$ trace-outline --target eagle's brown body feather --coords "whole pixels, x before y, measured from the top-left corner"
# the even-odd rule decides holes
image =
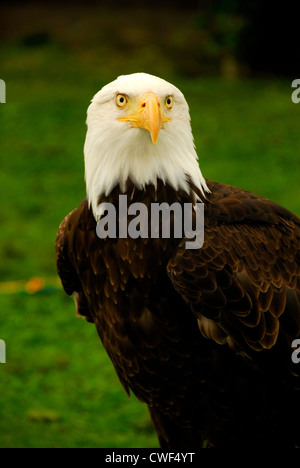
[[[65,290],[69,295],[77,291],[77,312],[95,324],[103,344],[125,389],[133,391],[137,397],[148,405],[162,447],[200,447],[205,439],[214,447],[228,447],[232,445],[294,445],[300,442],[300,389],[299,367],[291,362],[291,342],[300,336],[300,220],[282,207],[239,189],[208,181],[211,192],[205,201],[205,242],[200,250],[187,250],[182,239],[99,239],[96,234],[96,223],[86,200],[62,222],[57,239],[57,267]],[[129,184],[127,193],[131,200],[149,204],[153,202],[183,203],[191,201],[185,192],[177,192],[159,181],[156,191],[152,185],[141,191]],[[117,203],[120,190],[116,187],[108,198],[99,200]]]

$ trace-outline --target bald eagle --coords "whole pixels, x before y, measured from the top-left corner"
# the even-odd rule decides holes
[[[96,94],[88,108],[87,123],[88,127],[84,151],[87,196],[77,208],[65,217],[59,228],[56,243],[58,273],[66,293],[75,297],[78,315],[95,324],[104,347],[125,390],[147,404],[161,448],[208,447],[255,446],[293,447],[300,444],[300,365],[296,359],[300,333],[300,219],[285,208],[244,190],[205,179],[201,173],[192,135],[188,105],[182,93],[174,85],[144,72],[119,77]],[[101,237],[96,233],[97,225],[107,214],[102,203],[114,205],[118,224],[125,221],[119,212],[120,195],[127,195],[129,202],[142,204],[148,208],[154,203],[204,206],[204,244],[195,250],[186,248],[186,235],[174,236],[175,215],[171,216],[170,236],[138,236],[121,235]],[[134,218],[127,213],[127,225]]]

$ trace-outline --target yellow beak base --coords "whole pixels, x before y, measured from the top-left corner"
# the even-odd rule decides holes
[[[131,127],[140,128],[149,131],[152,140],[153,146],[157,144],[158,137],[160,129],[163,128],[163,123],[171,120],[162,116],[161,108],[161,104],[159,98],[155,93],[151,92],[145,92],[141,97],[138,103],[137,111],[127,116],[121,117],[118,119],[123,122],[131,122]]]

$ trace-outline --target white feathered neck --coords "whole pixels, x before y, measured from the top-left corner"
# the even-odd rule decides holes
[[[119,184],[121,192],[126,193],[126,183],[129,178],[140,189],[144,189],[147,184],[157,185],[158,178],[176,190],[182,189],[190,194],[189,178],[204,196],[209,191],[200,170],[192,134],[188,106],[182,93],[174,86],[159,78],[142,73],[122,76],[102,89],[93,99],[88,111],[87,123],[88,128],[84,150],[85,158],[85,174],[88,199],[96,219],[98,201],[102,194],[106,196]],[[145,91],[153,91],[161,98],[162,103],[167,95],[173,95],[174,105],[168,116],[172,119],[160,131],[157,144],[153,145],[150,135],[147,131],[137,128],[132,128],[128,122],[122,122],[118,120],[122,111],[115,105],[115,97],[117,93],[127,94],[131,100],[138,99]]]

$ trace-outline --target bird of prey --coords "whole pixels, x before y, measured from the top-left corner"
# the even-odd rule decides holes
[[[238,447],[294,447],[300,443],[300,364],[296,360],[300,334],[300,219],[289,211],[273,202],[238,188],[205,179],[201,172],[192,134],[188,104],[180,90],[163,79],[144,73],[137,73],[119,77],[96,93],[88,109],[86,142],[84,147],[85,161],[86,199],[61,222],[56,240],[57,268],[65,292],[75,297],[77,313],[94,323],[104,347],[124,388],[148,405],[152,421],[162,448],[207,447],[221,448]],[[192,227],[197,221],[197,208],[203,207],[204,243],[187,249],[188,232],[182,229],[182,236],[174,235],[179,222],[184,223],[184,216],[178,221],[174,204],[182,208],[193,206],[190,212]],[[163,215],[151,236],[151,208],[156,205],[169,207],[170,235],[163,235]],[[136,205],[146,207],[146,215],[134,217]],[[134,235],[130,235],[130,223],[135,225]]]

